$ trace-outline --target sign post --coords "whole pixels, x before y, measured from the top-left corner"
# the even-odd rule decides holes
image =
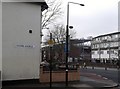
[[[50,46],[50,89],[52,86],[52,46],[54,43],[52,39],[52,33],[50,33],[50,41],[49,39],[48,43]]]

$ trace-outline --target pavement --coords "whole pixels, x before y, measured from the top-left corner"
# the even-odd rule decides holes
[[[87,66],[87,69],[94,69],[92,68],[96,69],[100,69],[109,70],[119,71],[118,70],[117,68],[111,68],[105,67],[107,68],[103,67],[97,67]],[[80,67],[82,68],[81,65]]]
[[[70,89],[70,88],[75,89],[82,89],[80,88],[85,89],[83,88],[88,89],[86,88],[91,89],[107,89],[105,88],[113,89],[120,89],[120,88],[118,88],[118,84],[114,82],[113,81],[108,79],[108,78],[103,77],[100,75],[95,74],[93,73],[81,72],[80,75],[80,81],[77,81],[69,82],[67,87],[66,87],[65,82],[57,83],[52,83],[52,89],[60,88],[64,89],[62,88],[66,88]],[[30,80],[29,82],[27,81],[23,81],[15,83],[11,82],[3,82],[3,84],[2,89],[43,89],[41,88],[49,89],[50,87],[49,88],[50,84],[48,83],[44,83],[40,84],[39,81],[40,80]]]
[[[103,77],[100,75],[99,75],[92,73],[81,73],[81,79],[80,80],[86,84],[91,86],[96,89],[97,88],[111,88],[118,87],[118,84],[114,82],[113,81],[108,79],[109,78]]]

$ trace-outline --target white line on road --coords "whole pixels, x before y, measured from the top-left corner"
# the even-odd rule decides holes
[[[103,76],[99,75],[97,76],[101,77]]]
[[[103,77],[104,79],[108,79],[109,78]]]
[[[118,69],[116,68],[107,68],[107,70],[111,70],[118,71]],[[94,67],[94,69],[104,69],[105,71],[105,67]],[[87,66],[88,69],[92,69],[92,66]]]

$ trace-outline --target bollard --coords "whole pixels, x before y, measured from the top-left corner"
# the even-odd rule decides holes
[[[107,70],[107,67],[105,67],[105,70]]]

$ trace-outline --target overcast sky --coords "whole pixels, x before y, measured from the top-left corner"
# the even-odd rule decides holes
[[[64,13],[65,11],[64,15],[64,19],[63,21],[66,25],[66,13],[67,3],[68,1],[75,2],[83,4],[85,4],[85,6],[83,6],[83,7],[76,4],[68,4],[70,5],[69,22],[70,24],[68,25],[72,25],[74,27],[73,29],[77,32],[76,37],[76,38],[80,39],[78,38],[83,38],[83,37],[85,38],[89,36],[93,36],[94,37],[99,35],[106,34],[114,32],[117,32],[118,30],[118,3],[120,0],[63,0],[63,3]]]

